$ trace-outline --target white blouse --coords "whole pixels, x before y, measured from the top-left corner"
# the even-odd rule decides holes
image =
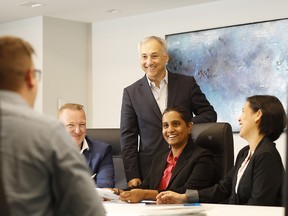
[[[254,152],[251,153],[249,149],[249,151],[247,157],[245,159],[241,165],[241,166],[238,171],[237,178],[236,186],[235,187],[235,191],[237,195],[237,192],[240,180],[241,180],[242,176],[246,169],[246,167],[247,167]]]

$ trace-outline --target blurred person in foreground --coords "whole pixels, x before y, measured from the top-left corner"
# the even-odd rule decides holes
[[[278,139],[286,126],[287,122],[285,111],[281,102],[275,96],[263,95],[256,95],[247,98],[246,102],[242,110],[242,114],[239,119],[240,131],[240,136],[246,140],[249,144],[241,150],[239,152],[234,166],[224,179],[217,184],[209,188],[198,190],[194,190],[188,189],[185,194],[181,194],[170,191],[160,193],[157,197],[157,204],[192,202],[227,203],[231,204],[248,205],[277,206],[281,206],[282,202],[282,190],[285,171],[282,162],[281,157],[275,145],[274,141]]]
[[[84,158],[80,154],[72,139],[59,120],[38,113],[32,109],[34,104],[40,77],[40,71],[34,68],[33,59],[34,51],[31,45],[20,38],[12,36],[4,36],[0,38],[0,94],[1,122],[1,142],[0,157],[2,164],[2,174],[4,187],[11,216],[25,215],[34,216],[57,216],[73,215],[78,216],[101,216],[105,215],[105,210],[99,197],[95,191],[95,185],[90,176],[89,170]]]
[[[112,149],[111,145],[101,141],[96,140],[92,140],[87,136],[86,121],[86,116],[83,105],[72,103],[67,103],[60,107],[58,114],[58,117],[63,123],[66,129],[71,135],[78,147],[81,154],[85,156],[87,163],[91,170],[91,175],[95,182],[98,188],[113,188],[115,184],[114,175],[114,168],[112,156]]]

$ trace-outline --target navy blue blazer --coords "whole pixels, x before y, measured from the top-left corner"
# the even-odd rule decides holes
[[[284,173],[285,173],[280,154],[276,148],[274,143],[267,138],[263,138],[256,148],[254,153],[251,158],[249,163],[246,168],[239,183],[238,189],[236,195],[235,188],[238,171],[242,163],[248,154],[249,146],[245,147],[239,151],[235,164],[235,165],[225,178],[216,185],[210,188],[199,190],[199,196],[200,202],[214,202],[218,203],[228,199],[229,204],[252,205],[277,206],[281,206],[283,181],[284,181]]]
[[[215,184],[215,165],[213,155],[211,151],[195,145],[191,138],[185,147],[182,152],[178,159],[170,180],[166,190],[171,190],[180,193],[185,193],[186,189],[201,189],[206,188]],[[145,178],[143,182],[140,186],[140,188],[145,189],[149,189],[158,190],[159,185],[166,167],[167,162],[167,158],[170,152],[170,148],[161,152],[158,152],[155,156],[152,163],[151,169],[147,178]]]
[[[83,154],[85,157],[90,168],[92,173],[91,175],[96,174],[94,178],[97,187],[102,188],[106,187],[111,188],[113,188],[115,184],[115,180],[114,166],[112,156],[112,147],[108,144],[101,141],[94,140],[92,141],[87,135],[85,138],[88,144],[89,148],[89,150],[84,150]]]
[[[154,154],[168,147],[168,145],[162,135],[162,114],[154,97],[145,74],[145,76],[131,85],[124,89],[122,101],[120,130],[121,136],[121,145],[123,160],[127,181],[136,178],[144,179],[148,175]],[[195,123],[215,122],[217,119],[217,115],[213,108],[208,101],[193,77],[176,74],[168,72],[168,99],[167,106],[170,107],[180,105],[190,111],[194,116],[192,120]],[[138,149],[138,136],[140,137],[139,150]]]

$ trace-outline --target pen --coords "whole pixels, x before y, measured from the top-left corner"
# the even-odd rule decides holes
[[[201,206],[201,204],[199,203],[184,203],[183,206]]]

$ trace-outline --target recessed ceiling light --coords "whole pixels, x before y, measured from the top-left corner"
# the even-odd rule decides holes
[[[105,12],[108,13],[112,14],[122,12],[120,10],[112,9],[108,10]]]
[[[32,4],[31,7],[31,8],[40,7],[44,5],[40,3],[39,3],[34,3],[36,4]]]
[[[34,8],[44,6],[43,4],[37,2],[31,1],[26,1],[28,2],[24,2],[17,5],[20,6],[27,7],[31,8]]]

